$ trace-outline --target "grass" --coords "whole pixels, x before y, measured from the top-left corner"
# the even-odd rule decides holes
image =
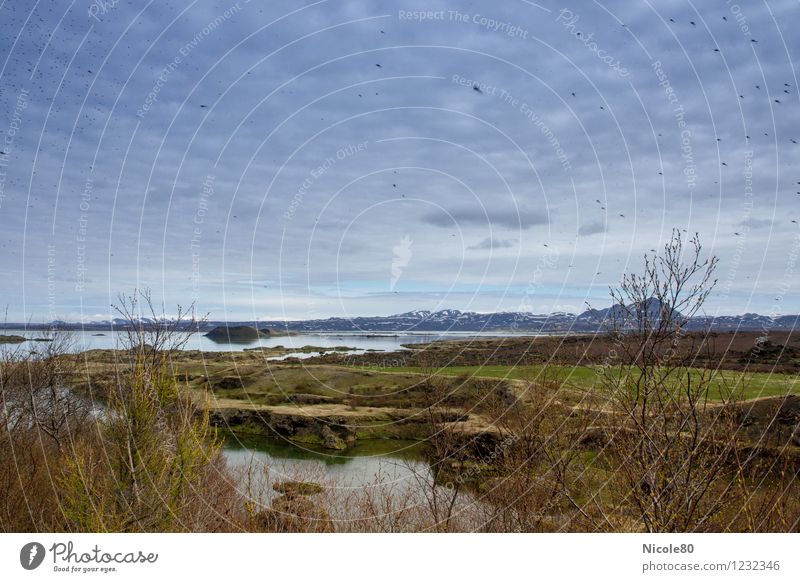
[[[189,387],[196,389],[211,388],[217,398],[230,399],[262,405],[275,405],[291,402],[294,395],[312,395],[320,397],[320,402],[345,403],[360,407],[366,406],[412,408],[421,405],[424,376],[430,369],[418,367],[393,367],[381,368],[323,364],[266,363],[261,355],[248,352],[217,355],[183,354],[176,363],[178,376],[190,378]],[[615,367],[540,364],[523,366],[501,365],[443,367],[437,370],[436,375],[455,379],[453,396],[470,401],[480,397],[487,388],[466,380],[494,379],[498,380],[542,382],[546,380],[577,391],[598,390],[605,376],[617,373],[622,369]],[[725,371],[714,371],[710,386],[710,398],[719,399],[721,393],[736,388],[739,398],[748,399],[800,393],[800,374]],[[699,381],[701,374],[712,372],[695,368],[680,373],[684,382],[688,372],[693,382]],[[103,361],[92,365],[99,372],[108,367]]]
[[[289,402],[298,395],[319,397],[319,402],[345,403],[357,398],[359,406],[384,406],[397,407],[414,406],[416,386],[422,378],[415,374],[384,374],[370,370],[327,365],[315,365],[311,366],[287,364],[265,366],[262,361],[239,362],[235,367],[220,363],[206,365],[201,376],[199,367],[178,366],[178,376],[190,372],[192,379],[188,386],[197,389],[209,386],[218,398],[241,400],[256,404],[273,405]],[[209,384],[205,384],[204,376],[208,376]],[[313,402],[304,399],[305,406]]]
[[[585,390],[597,388],[608,369],[601,367],[554,365],[545,365],[520,366],[456,366],[437,369],[436,376],[457,376],[482,377],[532,381],[548,379],[561,381],[567,387]],[[740,390],[740,398],[748,399],[800,393],[800,376],[792,374],[767,373],[763,372],[711,371],[694,368],[687,370],[693,382],[698,382],[703,374],[713,374],[708,392],[712,399],[720,399],[722,393],[732,389]],[[384,373],[427,373],[426,369],[409,367],[383,368]],[[685,377],[685,373],[680,374]]]

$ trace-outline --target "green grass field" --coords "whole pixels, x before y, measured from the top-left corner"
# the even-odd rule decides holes
[[[536,365],[532,366],[464,366],[448,367],[437,370],[436,375],[445,376],[486,377],[533,381],[549,380],[563,382],[566,386],[583,390],[594,389],[600,386],[604,375],[618,373],[619,368],[554,365]],[[721,393],[734,389],[738,391],[738,397],[747,399],[800,393],[800,376],[793,374],[778,374],[755,372],[717,371],[689,369],[689,373],[693,382],[698,382],[703,374],[712,374],[709,391],[710,398],[718,399]],[[382,369],[381,372],[392,373],[424,373],[430,371],[422,368],[404,367]],[[680,373],[681,377],[686,378],[686,371]]]

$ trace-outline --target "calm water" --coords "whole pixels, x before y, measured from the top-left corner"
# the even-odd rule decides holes
[[[306,333],[298,335],[267,338],[262,338],[248,342],[219,342],[210,339],[201,334],[192,334],[184,349],[214,352],[223,351],[240,351],[251,348],[283,346],[290,349],[298,349],[308,345],[328,348],[343,346],[353,348],[351,354],[369,350],[386,351],[402,350],[402,344],[425,343],[438,340],[463,339],[474,337],[503,337],[515,334],[506,332],[480,332],[400,333],[396,334],[360,332],[332,332],[328,333]],[[120,339],[125,335],[118,332],[68,331],[74,343],[73,351],[78,352],[95,349],[118,349],[121,345]],[[7,329],[0,330],[0,334],[9,335],[19,335],[32,339],[43,336],[43,332]],[[297,357],[309,357],[317,354],[296,353],[291,355]],[[24,347],[35,346],[35,342],[25,342]],[[21,344],[10,344],[16,346]]]
[[[280,439],[230,433],[223,433],[224,441],[223,450],[230,467],[243,473],[250,469],[255,482],[261,486],[266,500],[276,495],[271,488],[272,484],[287,480],[298,480],[311,481],[342,489],[358,488],[380,482],[384,486],[407,487],[416,483],[416,475],[426,478],[430,476],[429,465],[422,460],[419,443],[412,441],[390,440],[361,442],[343,452],[325,450],[292,443]]]

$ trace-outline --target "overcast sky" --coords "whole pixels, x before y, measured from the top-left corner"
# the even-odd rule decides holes
[[[270,319],[389,314],[418,309],[572,311],[608,305],[608,287],[642,266],[642,254],[663,245],[673,228],[699,233],[707,252],[719,256],[718,288],[707,304],[707,312],[783,314],[800,312],[798,257],[800,244],[800,117],[796,63],[800,61],[798,0],[759,2],[527,2],[227,1],[157,1],[0,2],[0,292],[10,320],[107,319],[116,294],[145,286],[168,306],[193,302],[214,319]]]

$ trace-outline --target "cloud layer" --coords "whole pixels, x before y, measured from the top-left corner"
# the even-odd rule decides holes
[[[721,257],[718,289],[708,302],[711,312],[800,312],[796,266],[799,243],[800,137],[795,38],[796,4],[787,0],[761,5],[614,2],[598,4],[351,1],[309,3],[200,0],[191,4],[99,2],[3,4],[0,10],[0,152],[1,291],[11,319],[107,318],[116,293],[147,285],[166,305],[194,302],[217,319],[369,315],[424,309],[578,311],[587,303],[607,304],[607,286],[641,265],[642,252],[662,246],[673,227],[700,233],[707,251]]]

